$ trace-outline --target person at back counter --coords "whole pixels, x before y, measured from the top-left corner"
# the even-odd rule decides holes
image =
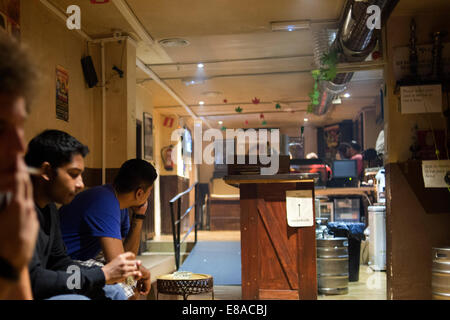
[[[357,173],[359,178],[361,179],[362,177],[364,168],[363,167],[363,157],[361,153],[361,146],[355,141],[350,142],[352,143],[348,143],[344,142],[339,145],[338,149],[337,160],[356,160],[357,162]]]

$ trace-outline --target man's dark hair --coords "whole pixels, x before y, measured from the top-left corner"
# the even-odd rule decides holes
[[[18,42],[18,41],[0,30],[0,94],[6,94],[15,97],[24,97],[28,103],[30,102],[36,77],[36,72],[31,63],[31,60],[28,54]]]
[[[79,142],[79,141],[67,133],[59,130],[46,130],[31,140],[28,146],[28,150],[25,159],[27,165],[38,168],[45,162],[49,162],[53,169],[55,169],[71,162],[74,155],[80,155],[84,157],[89,153],[88,147]]]
[[[133,159],[125,162],[121,167],[113,183],[114,187],[117,192],[122,194],[126,193],[133,192],[140,188],[146,190],[153,184],[157,177],[156,169],[148,162],[144,160],[138,159]]]
[[[356,141],[352,141],[351,143],[351,147],[358,152],[361,152],[362,148],[361,147]]]
[[[345,155],[347,151],[351,146],[349,143],[343,142],[341,143],[340,143],[337,149],[337,150],[341,155]]]

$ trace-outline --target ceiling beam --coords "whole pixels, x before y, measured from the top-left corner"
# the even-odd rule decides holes
[[[217,78],[243,77],[265,76],[278,75],[298,74],[305,73],[309,73],[313,70],[312,69],[310,70],[305,70],[283,71],[274,72],[258,73],[236,74],[222,74],[201,78],[199,79],[201,80],[209,80]],[[190,77],[168,77],[164,78],[160,78],[165,81],[170,80],[183,80],[189,78],[190,80]],[[141,79],[142,82],[153,80],[154,79]]]
[[[287,110],[269,111],[249,112],[235,113],[237,112],[231,113],[211,114],[198,114],[204,117],[208,117],[227,116],[235,116],[244,115],[265,114],[284,113],[307,112],[307,109],[293,109],[288,111]]]
[[[147,31],[127,4],[125,0],[112,0],[112,2],[116,7],[122,15],[141,39],[144,42],[148,44],[154,44],[154,40]]]
[[[225,104],[206,104],[202,106],[197,104],[193,105],[187,105],[191,108],[195,108],[200,107],[204,108],[217,107],[231,107],[235,108],[237,106],[241,106],[256,105],[250,102],[244,102],[238,103],[234,102],[230,102]],[[282,105],[286,105],[300,103],[308,103],[311,101],[309,100],[301,100],[283,101],[261,102],[257,105],[273,105],[278,103]],[[343,101],[359,100],[368,99],[378,98],[378,94],[373,96],[352,96],[348,98],[342,98]],[[169,106],[154,106],[155,109],[160,109],[179,108],[183,106],[178,105],[171,105]],[[285,108],[287,107],[289,106],[285,106]]]
[[[243,62],[256,61],[279,60],[285,59],[304,58],[313,58],[315,55],[305,54],[303,55],[293,55],[283,56],[261,57],[249,58],[233,59],[211,60],[204,61],[188,62],[169,63],[153,64],[147,64],[147,66],[152,67],[175,66],[192,65],[196,65],[201,62],[203,65],[210,64],[224,63]]]

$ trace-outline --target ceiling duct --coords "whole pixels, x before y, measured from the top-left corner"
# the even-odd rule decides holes
[[[338,30],[328,29],[313,31],[315,42],[314,54],[316,64],[319,68],[323,67],[320,62],[322,55],[330,50],[336,50],[339,54],[339,62],[345,62],[347,63],[364,61],[367,57],[374,49],[380,36],[380,30],[368,27],[367,22],[371,17],[372,14],[367,13],[368,6],[375,5],[380,8],[381,16],[381,26],[384,26],[388,18],[398,2],[398,0],[347,0],[339,22]],[[332,101],[336,99],[341,92],[343,92],[353,76],[353,72],[338,74],[333,81],[321,81],[319,88],[320,93],[319,104],[315,109],[314,113],[317,115],[324,115],[332,105]]]

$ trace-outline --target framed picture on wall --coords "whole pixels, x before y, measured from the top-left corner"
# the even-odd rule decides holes
[[[153,161],[153,151],[154,147],[153,146],[153,120],[151,115],[147,113],[144,112],[143,116],[144,134],[144,159],[149,161]]]

